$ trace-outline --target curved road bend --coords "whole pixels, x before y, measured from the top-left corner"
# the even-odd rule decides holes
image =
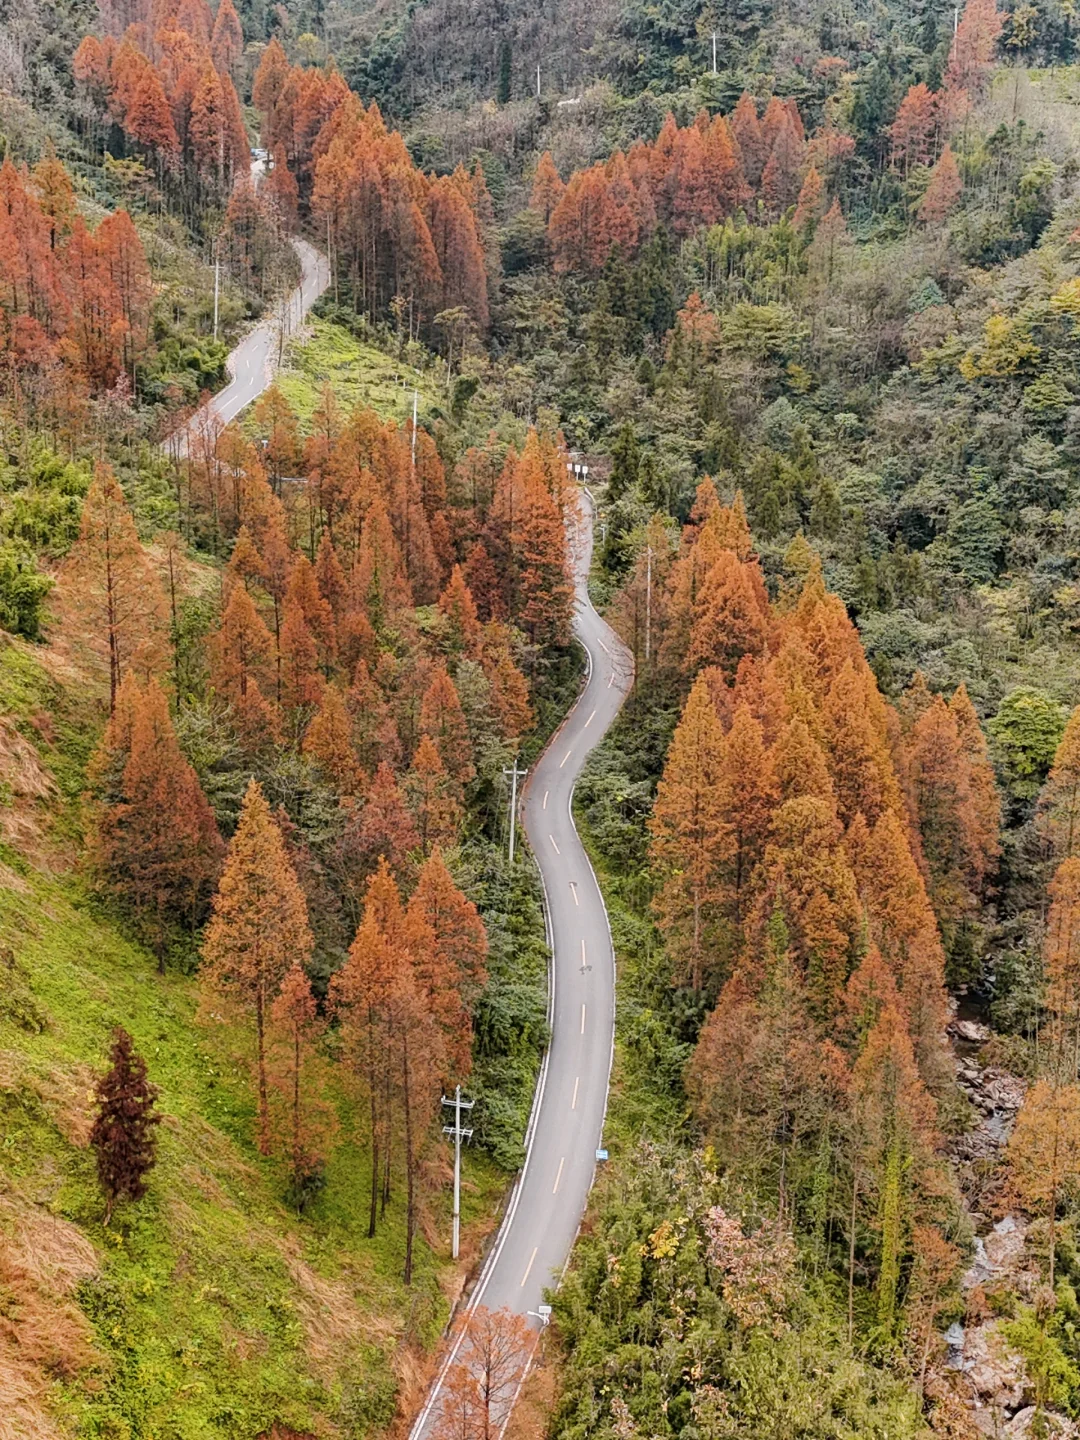
[[[277,314],[276,310],[252,329],[229,355],[226,364],[231,380],[165,442],[164,448],[176,459],[186,456],[189,438],[209,416],[217,417],[223,425],[227,424],[270,385],[276,365]],[[286,334],[295,333],[310,308],[329,286],[330,274],[327,258],[304,239],[292,239],[292,244],[300,260],[302,271],[301,283],[290,295],[286,303]]]
[[[632,681],[632,657],[588,601],[587,582],[592,549],[591,515],[586,515],[574,535],[575,631],[588,655],[587,680],[579,699],[533,769],[522,797],[522,820],[543,880],[552,953],[550,1010],[552,1035],[539,1077],[524,1166],[497,1237],[468,1304],[526,1314],[535,1328],[544,1289],[560,1279],[585,1211],[603,1131],[613,1044],[615,1001],[615,965],[608,920],[600,889],[571,816],[572,791],[585,759],[615,719]],[[437,1416],[441,1384],[457,1351],[454,1347],[413,1428],[411,1440],[424,1440]]]

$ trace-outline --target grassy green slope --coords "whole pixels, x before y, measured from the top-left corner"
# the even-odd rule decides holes
[[[252,1147],[253,1103],[243,1035],[198,1016],[196,982],[187,976],[158,976],[150,954],[128,940],[75,879],[36,869],[25,857],[43,819],[74,797],[89,739],[65,710],[72,692],[56,687],[29,650],[12,646],[0,652],[0,703],[15,723],[8,734],[36,740],[57,788],[7,786],[0,877],[0,1399],[13,1374],[39,1393],[29,1404],[60,1418],[63,1434],[168,1440],[256,1436],[275,1422],[329,1436],[360,1437],[391,1422],[401,1383],[407,1391],[446,1317],[452,1274],[442,1258],[421,1240],[416,1281],[410,1292],[399,1281],[404,1242],[403,1196],[397,1195],[375,1241],[366,1239],[367,1157],[348,1095],[327,1093],[339,1117],[342,1137],[329,1162],[326,1190],[302,1221],[282,1203],[283,1176]],[[160,1156],[146,1200],[121,1209],[106,1231],[89,1148],[90,1088],[116,1023],[130,1029],[160,1091]],[[12,1275],[14,1262],[43,1224],[59,1225],[84,1262],[59,1296]],[[489,1222],[503,1178],[482,1156],[467,1158],[466,1221]],[[65,1304],[74,1327],[62,1354],[32,1346],[31,1311],[51,1326]],[[429,1234],[440,1244],[449,1220],[441,1203],[427,1218]],[[14,1320],[12,1353],[4,1349],[4,1318]]]
[[[411,417],[413,386],[418,386],[420,411],[424,414],[432,405],[446,402],[431,373],[419,373],[371,344],[359,340],[342,326],[318,317],[310,322],[310,337],[290,348],[277,383],[306,429],[325,385],[329,384],[347,414],[360,404],[377,411],[381,416],[402,421]]]

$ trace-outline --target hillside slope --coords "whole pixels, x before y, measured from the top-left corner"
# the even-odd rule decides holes
[[[412,1291],[402,1286],[403,1197],[396,1192],[377,1240],[366,1239],[368,1159],[353,1139],[351,1098],[332,1090],[342,1138],[329,1161],[325,1195],[301,1220],[284,1205],[282,1175],[254,1151],[249,1064],[237,1033],[199,1013],[195,980],[183,974],[158,975],[154,956],[131,940],[64,866],[95,710],[60,650],[41,652],[11,641],[0,652],[0,703],[8,716],[0,740],[4,805],[0,828],[0,1280],[0,1436],[153,1435],[189,1440],[208,1435],[256,1436],[278,1423],[326,1436],[357,1437],[383,1430],[422,1382],[423,1353],[441,1332],[455,1276],[425,1242],[442,1240],[447,1216],[425,1214]],[[147,1198],[105,1227],[88,1139],[94,1072],[101,1070],[111,1030],[120,1022],[131,1032],[160,1091],[160,1153]],[[468,1264],[495,1212],[501,1174],[478,1154],[466,1162],[464,1263]]]

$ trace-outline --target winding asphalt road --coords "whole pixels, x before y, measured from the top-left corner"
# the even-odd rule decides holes
[[[587,654],[586,687],[531,772],[521,800],[522,821],[541,874],[552,957],[549,1008],[551,1040],[542,1065],[526,1140],[526,1158],[498,1234],[467,1307],[505,1308],[527,1317],[538,1330],[543,1291],[561,1278],[587,1204],[602,1141],[614,1037],[615,965],[607,914],[596,878],[574,825],[571,810],[575,782],[585,760],[615,719],[632,682],[631,654],[593,608],[586,589],[592,550],[592,500],[585,492],[582,514],[571,536],[576,589],[574,629]],[[279,323],[276,314],[255,327],[227,358],[231,380],[165,444],[177,459],[186,455],[190,438],[212,416],[225,425],[269,386],[276,366]],[[303,239],[292,240],[302,267],[302,283],[286,301],[286,333],[295,329],[331,281],[326,257]],[[454,1346],[414,1426],[412,1440],[423,1440],[436,1426],[445,1375],[458,1353]]]
[[[603,737],[619,710],[632,682],[632,657],[588,601],[587,580],[592,548],[591,514],[586,514],[573,537],[576,590],[574,630],[587,652],[587,685],[531,773],[521,802],[524,826],[543,881],[552,954],[550,1014],[553,1035],[540,1074],[527,1142],[527,1156],[497,1238],[467,1307],[505,1308],[528,1317],[536,1329],[544,1288],[558,1283],[584,1214],[602,1140],[614,1035],[615,963],[607,915],[600,889],[571,816],[574,784],[588,754]],[[412,1430],[412,1440],[423,1440],[435,1429],[443,1380],[457,1353],[453,1348]]]
[[[173,458],[180,459],[186,456],[191,438],[212,420],[224,427],[271,384],[278,360],[279,329],[283,324],[286,337],[298,329],[309,309],[330,285],[330,272],[326,257],[305,240],[294,238],[291,242],[301,263],[302,275],[301,283],[281,306],[277,307],[245,336],[229,356],[226,363],[230,381],[165,442],[165,448]]]

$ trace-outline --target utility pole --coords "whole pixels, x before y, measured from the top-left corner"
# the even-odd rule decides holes
[[[476,1101],[466,1101],[462,1099],[460,1083],[455,1089],[454,1097],[442,1096],[442,1105],[454,1107],[454,1124],[443,1127],[443,1133],[454,1137],[455,1147],[454,1176],[452,1255],[453,1260],[459,1259],[460,1221],[460,1179],[461,1143],[463,1138],[471,1140],[473,1133],[472,1129],[463,1129],[461,1123],[461,1111],[473,1109]]]
[[[651,638],[651,603],[652,581],[652,548],[650,544],[647,548],[647,571],[646,604],[645,651],[645,659],[647,664],[650,658]]]
[[[515,849],[517,788],[519,778],[524,778],[527,773],[527,768],[518,769],[516,756],[512,769],[504,768],[503,773],[512,777],[511,781],[512,785],[510,807],[509,852],[508,856],[509,866],[513,865]]]

